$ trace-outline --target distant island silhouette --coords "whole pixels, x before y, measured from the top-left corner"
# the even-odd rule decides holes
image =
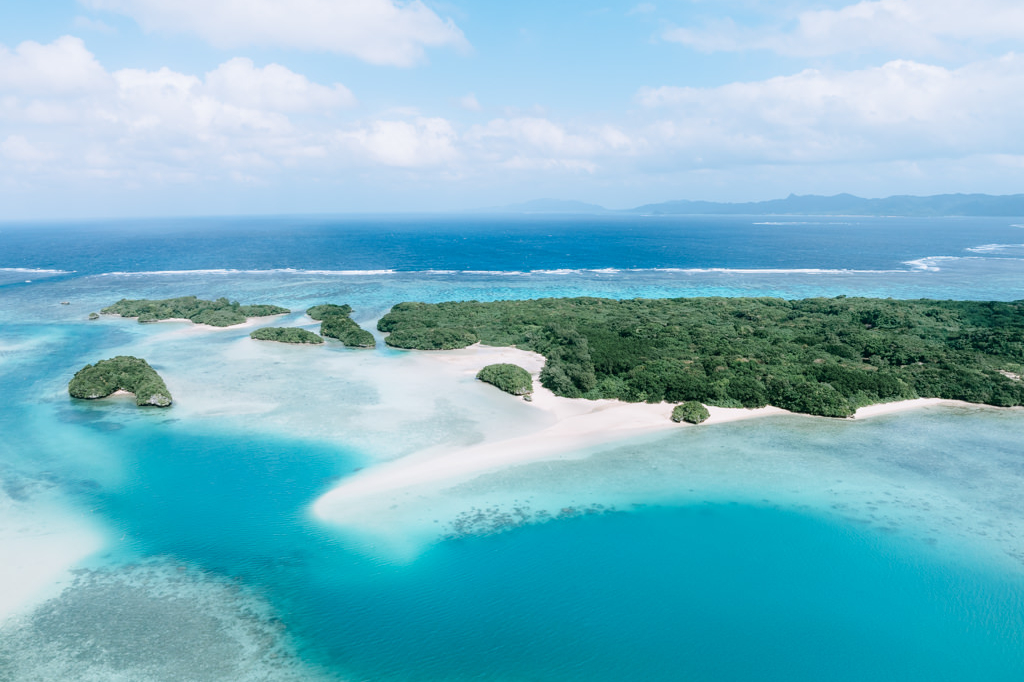
[[[650,215],[802,215],[835,216],[970,217],[1009,217],[1024,216],[1024,195],[948,194],[925,196],[900,195],[874,199],[864,198],[845,193],[832,196],[790,194],[787,198],[755,202],[732,203],[691,200],[677,200],[647,204],[630,209],[612,210],[595,204],[554,199],[542,199],[480,210],[492,213],[547,213],[574,214],[616,213]]]

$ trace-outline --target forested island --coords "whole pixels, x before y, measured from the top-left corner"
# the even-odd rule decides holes
[[[133,300],[123,299],[101,311],[105,314],[116,314],[123,317],[136,318],[142,323],[173,319],[187,319],[195,323],[219,327],[224,327],[244,323],[251,317],[262,317],[290,313],[288,309],[273,305],[260,304],[254,305],[243,305],[223,297],[213,301],[199,299],[195,295],[175,298],[156,300],[143,299]]]
[[[250,338],[257,340],[271,341],[294,344],[321,344],[325,342],[322,337],[314,333],[304,329],[296,327],[266,327],[255,330],[250,333]]]
[[[74,398],[91,400],[107,397],[119,390],[134,394],[137,406],[146,406],[169,407],[172,403],[172,397],[163,380],[155,370],[143,359],[130,356],[118,356],[113,358],[99,361],[93,365],[87,365],[76,373],[68,385],[69,394]]]
[[[346,346],[361,348],[375,348],[376,342],[372,334],[358,326],[350,317],[352,310],[350,305],[322,304],[310,308],[306,311],[307,315],[313,319],[321,322],[321,336],[338,339]]]
[[[755,408],[771,405],[796,412],[844,418],[865,405],[921,397],[935,397],[1001,406],[1024,405],[1024,301],[994,302],[874,299],[837,297],[793,300],[770,298],[699,298],[615,300],[595,298],[574,298],[492,302],[400,303],[379,321],[378,330],[390,333],[385,342],[396,348],[434,349],[463,348],[478,341],[491,346],[515,346],[543,354],[547,360],[540,376],[542,385],[563,397],[610,398],[633,402],[697,402],[714,406]]]

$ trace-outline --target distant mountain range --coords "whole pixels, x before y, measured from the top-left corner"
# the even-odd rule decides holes
[[[488,212],[521,213],[627,213],[648,215],[795,215],[842,216],[856,215],[925,217],[932,216],[973,216],[977,217],[1024,216],[1024,194],[996,196],[981,194],[948,194],[929,196],[915,196],[903,195],[877,199],[867,199],[848,194],[829,196],[808,195],[800,196],[791,194],[788,198],[760,202],[732,203],[680,200],[646,205],[620,211],[611,211],[598,205],[581,202],[544,199],[484,210]]]

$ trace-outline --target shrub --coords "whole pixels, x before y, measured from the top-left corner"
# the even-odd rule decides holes
[[[710,416],[706,407],[702,404],[696,401],[689,401],[676,406],[673,410],[671,418],[674,422],[685,422],[693,424],[699,424],[707,420]]]
[[[523,368],[515,364],[502,363],[485,366],[477,375],[476,379],[489,383],[506,392],[517,396],[530,394],[533,390],[531,375]]]

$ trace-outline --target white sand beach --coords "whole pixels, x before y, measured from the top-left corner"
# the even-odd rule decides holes
[[[533,430],[511,438],[489,440],[466,447],[436,446],[393,460],[373,465],[348,478],[315,502],[312,512],[321,520],[341,525],[364,524],[372,509],[385,507],[399,499],[453,487],[484,474],[527,463],[584,456],[587,448],[660,431],[694,427],[670,421],[673,404],[626,403],[614,400],[564,399],[541,387],[537,378],[545,359],[539,354],[515,348],[497,348],[477,344],[465,349],[450,351],[415,351],[424,362],[441,364],[454,374],[471,377],[488,364],[505,362],[519,365],[531,372],[535,380],[533,399],[528,405],[547,416]],[[863,419],[933,406],[977,406],[957,401],[927,398],[874,405],[859,409],[853,419]],[[700,426],[773,416],[793,414],[777,407],[744,409],[709,406],[710,418]]]
[[[908,411],[932,406],[961,407],[971,407],[978,408],[982,406],[962,401],[937,398],[920,398],[886,403],[882,403],[859,408],[854,415],[853,419],[861,419]],[[983,406],[992,409],[1000,409],[990,406]]]

